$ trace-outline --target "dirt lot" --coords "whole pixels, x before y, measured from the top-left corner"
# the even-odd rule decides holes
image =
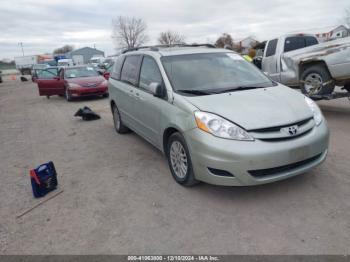
[[[184,188],[175,183],[169,172],[166,161],[160,152],[133,133],[121,136],[115,133],[107,99],[85,100],[68,103],[60,97],[39,97],[35,84],[8,81],[0,85],[0,173],[1,177],[0,202],[0,254],[119,254],[123,253],[150,254],[158,253],[273,254],[350,254],[350,102],[345,99],[319,103],[328,121],[331,131],[331,141],[329,155],[325,163],[307,174],[277,183],[254,187],[220,187],[203,184],[193,188]],[[64,189],[63,193],[19,219],[15,216],[38,202],[32,196],[28,173],[29,169],[52,159],[56,166],[60,187]],[[76,110],[86,104],[101,114],[102,120],[85,122],[73,117]]]

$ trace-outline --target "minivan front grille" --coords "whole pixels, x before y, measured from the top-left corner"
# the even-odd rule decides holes
[[[302,161],[301,161],[286,165],[272,168],[255,170],[250,170],[248,171],[253,177],[260,178],[267,176],[275,175],[280,173],[287,172],[292,170],[306,165],[315,161],[320,158],[320,156],[323,154],[319,154],[315,156]]]
[[[299,134],[294,136],[284,137],[269,138],[263,139],[265,138],[260,138],[260,140],[265,141],[274,142],[290,140],[303,136],[307,134],[313,130],[311,129],[307,130],[306,132],[302,133]]]
[[[250,130],[248,131],[253,137],[262,141],[271,142],[282,141],[294,139],[305,135],[311,131],[315,127],[315,123],[312,117],[297,122],[291,123],[287,125],[283,125],[277,126],[258,129]],[[296,132],[294,133],[289,133],[288,131],[290,128]]]
[[[279,129],[286,127],[295,125],[300,126],[301,126],[307,123],[314,118],[311,117],[297,122],[296,122],[285,125],[276,126],[272,127],[264,128],[259,129],[249,130],[249,132],[256,132],[260,133],[271,132],[277,132],[281,130]]]

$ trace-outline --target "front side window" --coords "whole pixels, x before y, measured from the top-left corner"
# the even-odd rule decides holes
[[[71,67],[73,68],[68,68],[65,70],[64,77],[67,78],[73,78],[90,77],[99,76],[99,73],[96,71],[91,67]]]
[[[125,58],[125,61],[122,69],[121,76],[121,81],[123,81],[132,85],[136,85],[138,82],[139,66],[140,68],[141,56],[139,55],[130,55]]]
[[[228,90],[235,90],[273,86],[275,84],[257,68],[237,54],[229,52],[231,53],[215,53],[193,54],[185,55],[165,56],[161,58],[162,63],[168,77],[175,91],[179,91],[186,92],[191,91],[192,93],[200,91],[205,91],[215,93],[224,92]]]
[[[272,39],[274,40],[270,40],[268,43],[267,49],[266,52],[266,57],[272,56],[275,55],[276,51],[276,50],[278,39]]]
[[[156,83],[161,84],[162,82],[162,77],[157,64],[154,59],[151,58],[147,56],[145,56],[143,60],[140,75],[140,82],[139,84],[140,88],[147,89],[148,86],[152,83]]]
[[[48,68],[50,69],[40,70],[36,70],[38,80],[39,79],[53,79],[53,78],[58,76],[58,72],[57,68]]]

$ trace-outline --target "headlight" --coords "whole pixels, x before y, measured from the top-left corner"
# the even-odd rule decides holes
[[[323,116],[321,111],[316,103],[311,99],[307,97],[305,97],[305,100],[307,104],[313,113],[313,117],[315,121],[317,126],[320,125],[323,119]]]
[[[196,111],[194,114],[195,118],[198,128],[215,136],[228,139],[241,140],[248,141],[252,141],[255,139],[249,135],[245,130],[221,117],[211,113]]]
[[[68,87],[71,88],[80,88],[81,86],[75,83],[68,83]]]

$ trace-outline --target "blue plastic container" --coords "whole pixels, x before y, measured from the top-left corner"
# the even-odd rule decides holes
[[[42,197],[44,196],[51,191],[57,188],[58,183],[57,180],[57,174],[54,165],[52,161],[49,162],[44,164],[43,164],[32,170],[30,170],[30,175],[32,188],[34,197],[39,198],[37,197]]]

